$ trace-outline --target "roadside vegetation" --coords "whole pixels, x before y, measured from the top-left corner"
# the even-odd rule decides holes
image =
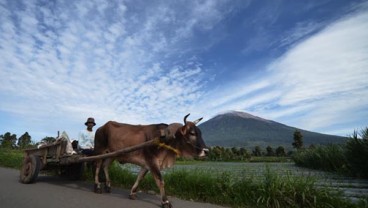
[[[269,208],[286,207],[352,207],[367,207],[366,201],[362,200],[357,204],[353,203],[344,197],[341,192],[324,187],[317,186],[315,177],[300,177],[289,174],[282,175],[267,168],[266,172],[261,176],[246,175],[236,176],[229,172],[217,172],[201,170],[175,169],[164,174],[167,194],[184,199],[206,202],[235,207],[265,207]],[[114,162],[110,169],[111,178],[115,187],[131,188],[136,178],[136,174],[132,173],[129,169]],[[0,148],[0,165],[15,168],[19,168],[22,162],[23,154],[21,150],[16,150]],[[149,173],[139,186],[142,191],[159,193],[159,192],[152,177]],[[90,169],[87,169],[84,177],[92,182],[93,178]],[[183,161],[179,163],[196,163],[200,161]]]
[[[323,146],[319,146],[306,149],[301,148],[293,155],[293,159],[296,165],[309,168],[333,172],[335,172],[349,176],[361,178],[368,178],[368,127],[360,131],[355,131],[346,143],[341,145],[333,144]]]
[[[18,169],[21,167],[23,159],[23,151],[16,149],[4,148],[0,148],[0,166],[5,167],[14,168]]]
[[[259,176],[245,174],[238,176],[229,171],[219,172],[194,169],[175,169],[164,173],[167,194],[184,199],[206,202],[235,207],[263,207],[267,208],[290,207],[342,207],[353,208],[368,207],[368,198],[362,199],[358,202],[353,202],[345,197],[342,192],[326,187],[320,187],[313,176],[302,177],[291,174],[281,174],[269,169]],[[297,165],[328,171],[339,172],[360,177],[367,178],[367,165],[368,152],[368,128],[359,132],[355,132],[345,145],[334,145],[311,147],[307,149],[303,148],[302,135],[295,133],[293,146],[298,150],[292,157]],[[290,161],[286,154],[276,155],[276,150],[273,155],[261,154],[255,158],[254,153],[249,153],[241,149],[234,148],[230,149],[215,147],[219,150],[211,156],[213,160],[225,159],[226,154],[236,157],[241,161],[256,162],[275,162]],[[0,148],[0,166],[15,168],[19,169],[22,163],[23,157],[22,148],[32,147],[32,143],[18,144],[13,139]],[[115,162],[110,168],[111,179],[115,187],[120,186],[129,189],[135,181],[137,175]],[[140,190],[148,192],[159,192],[151,175],[149,173],[139,186]],[[87,168],[84,179],[93,181],[91,170]],[[179,164],[196,163],[200,161],[191,161],[181,160]],[[272,153],[272,149],[268,148],[267,152]],[[1,139],[4,145],[4,135]],[[10,134],[9,138],[15,138]]]
[[[349,207],[365,207],[365,201],[358,202],[361,204],[355,204],[343,197],[343,193],[324,187],[316,186],[316,179],[312,177],[298,177],[291,174],[281,175],[267,168],[266,172],[261,176],[243,175],[239,177],[234,175],[230,172],[221,172],[216,173],[204,170],[195,170],[179,169],[167,172],[164,176],[166,186],[165,189],[168,195],[174,195],[183,199],[206,202],[235,207],[267,207],[271,208],[286,207]],[[130,189],[136,178],[136,175],[131,173],[131,171],[115,163],[111,166],[111,178],[115,186],[119,186]],[[159,192],[150,173],[140,184],[140,190]]]

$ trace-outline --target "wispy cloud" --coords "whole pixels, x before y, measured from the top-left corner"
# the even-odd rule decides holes
[[[0,113],[5,116],[0,121],[9,125],[0,127],[0,131],[9,131],[21,133],[28,131],[38,139],[60,130],[68,130],[74,136],[83,125],[84,119],[93,115],[100,126],[109,119],[129,123],[178,122],[190,111],[194,117],[204,116],[207,120],[222,110],[244,110],[263,117],[314,130],[330,131],[344,119],[353,126],[353,116],[355,111],[367,117],[367,101],[363,99],[367,93],[367,22],[368,18],[363,5],[353,9],[350,15],[333,23],[305,21],[288,30],[288,36],[283,33],[275,41],[261,21],[267,21],[267,26],[273,26],[281,13],[279,4],[269,4],[260,14],[275,14],[245,18],[242,26],[249,32],[245,26],[248,20],[253,20],[255,39],[243,40],[240,44],[255,42],[245,46],[243,55],[250,55],[256,50],[275,50],[284,46],[288,51],[270,63],[265,63],[266,69],[259,69],[260,73],[247,78],[216,83],[222,75],[214,62],[207,65],[203,57],[214,55],[209,51],[231,34],[230,26],[226,31],[224,24],[233,17],[242,18],[249,7],[254,6],[251,1],[177,1],[173,2],[151,1],[44,1],[31,0],[27,1],[8,1],[0,3],[0,98]],[[343,114],[349,114],[350,121]],[[261,60],[270,60],[269,56]]]
[[[178,64],[165,61],[170,55],[171,48],[175,48],[179,40],[190,36],[193,27],[211,27],[220,17],[214,13],[216,6],[213,1],[197,2],[196,8],[190,18],[190,24],[182,24],[176,25],[176,21],[186,22],[182,19],[177,19],[167,4],[157,4],[155,9],[150,10],[150,17],[139,16],[139,27],[129,26],[135,17],[125,15],[131,9],[122,1],[117,4],[100,1],[76,1],[65,4],[61,2],[48,2],[46,7],[39,8],[34,1],[28,1],[23,4],[24,10],[10,9],[6,3],[1,5],[1,33],[0,64],[2,68],[0,72],[1,94],[7,98],[0,101],[1,110],[17,116],[28,121],[27,128],[37,128],[32,120],[37,117],[46,120],[55,120],[60,119],[71,122],[62,125],[75,131],[86,117],[93,116],[100,122],[114,119],[132,123],[163,122],[176,121],[187,113],[187,109],[203,94],[203,70],[200,65],[189,59]],[[163,22],[179,33],[173,33],[159,29]],[[48,125],[58,128],[59,122],[50,122]],[[199,13],[209,10],[204,16]]]
[[[359,10],[337,21],[315,34],[308,31],[315,31],[313,24],[310,29],[295,28],[297,32],[286,38],[292,41],[302,38],[300,42],[291,47],[286,53],[268,65],[265,76],[256,81],[263,83],[269,83],[269,86],[258,85],[262,88],[253,89],[251,84],[248,89],[257,93],[262,93],[261,89],[272,88],[269,94],[265,93],[273,102],[258,102],[258,97],[249,97],[242,101],[254,104],[247,106],[243,106],[241,109],[261,116],[308,129],[323,132],[328,132],[335,127],[348,128],[342,124],[349,125],[350,131],[356,128],[363,128],[363,126],[355,126],[353,121],[368,116],[368,100],[362,98],[368,96],[368,86],[367,82],[368,76],[368,43],[366,37],[368,37],[368,14]],[[250,92],[239,92],[219,100],[219,103],[230,103],[223,108],[234,107],[233,96],[240,97]],[[341,134],[340,130],[335,132]]]

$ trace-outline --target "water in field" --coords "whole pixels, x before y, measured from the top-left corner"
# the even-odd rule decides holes
[[[306,168],[298,167],[293,163],[248,163],[226,162],[199,162],[189,163],[185,164],[185,162],[177,165],[172,169],[181,169],[181,168],[205,171],[210,171],[213,173],[229,172],[236,177],[236,176],[243,177],[250,176],[254,178],[262,179],[267,169],[268,169],[272,172],[282,175],[290,174],[295,176],[306,177],[310,176],[316,179],[318,186],[327,186],[334,189],[343,191],[346,196],[350,198],[355,199],[363,197],[368,197],[368,180],[359,179],[351,178],[332,173],[321,171],[314,170]]]
[[[317,185],[322,187],[326,186],[334,189],[343,191],[344,195],[354,200],[364,197],[368,197],[368,180],[351,178],[332,173],[294,166],[294,163],[249,163],[227,162],[196,162],[178,162],[173,168],[163,171],[168,172],[179,169],[184,169],[188,170],[210,172],[214,174],[218,173],[219,174],[226,172],[230,174],[234,177],[250,177],[262,180],[266,171],[268,169],[272,172],[282,176],[288,174],[301,177],[307,177],[311,176],[317,180]],[[129,165],[125,167],[134,172],[138,172],[140,167]]]

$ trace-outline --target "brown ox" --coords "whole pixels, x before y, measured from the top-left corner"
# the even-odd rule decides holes
[[[184,125],[177,123],[172,124],[132,125],[109,121],[104,125],[97,129],[95,136],[95,154],[101,154],[115,151],[142,143],[162,136],[162,132],[166,132],[165,141],[166,147],[156,146],[148,146],[131,153],[121,155],[115,158],[107,158],[103,163],[103,167],[106,178],[106,191],[110,192],[111,185],[108,172],[108,167],[111,163],[115,159],[122,163],[132,163],[140,166],[141,168],[135,183],[131,189],[130,198],[136,200],[136,193],[139,183],[144,177],[149,170],[151,172],[160,191],[161,197],[161,202],[163,207],[172,207],[165,194],[164,186],[164,182],[160,171],[165,168],[173,166],[177,155],[187,157],[191,157],[195,156],[204,157],[208,151],[202,138],[200,129],[196,125],[202,118],[192,122],[186,120],[189,114],[184,117]],[[101,194],[101,187],[98,176],[102,164],[102,159],[96,162],[95,185],[95,191]]]

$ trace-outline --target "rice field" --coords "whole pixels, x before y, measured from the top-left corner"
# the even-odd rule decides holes
[[[287,175],[287,174],[299,177],[311,177],[315,179],[318,186],[332,188],[337,191],[342,191],[344,195],[354,201],[359,199],[368,197],[368,180],[362,179],[351,178],[333,173],[309,169],[308,168],[298,167],[292,162],[284,163],[252,163],[230,162],[212,162],[186,161],[182,162],[180,161],[172,168],[164,171],[164,174],[173,171],[182,169],[221,175],[224,173],[230,173],[233,179],[240,178],[250,178],[262,180],[268,170],[279,175]],[[126,164],[122,167],[126,168],[135,173],[139,172],[139,167],[134,165]]]

